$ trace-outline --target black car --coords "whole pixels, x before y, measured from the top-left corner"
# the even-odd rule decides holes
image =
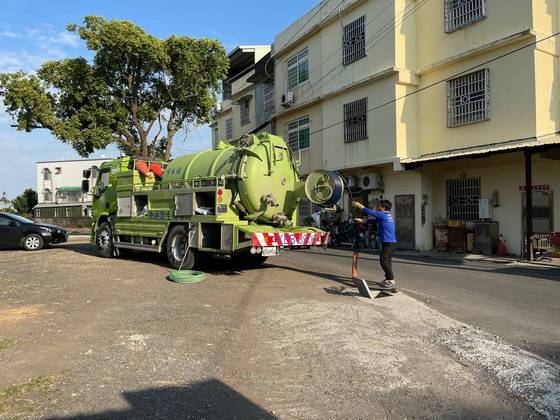
[[[52,225],[36,223],[19,215],[4,212],[0,212],[0,248],[6,249],[9,248],[22,248],[29,251],[35,251],[51,245],[66,242],[68,238],[67,232],[62,228]]]

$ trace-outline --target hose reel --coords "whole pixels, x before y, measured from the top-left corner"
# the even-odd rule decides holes
[[[325,208],[334,206],[341,199],[344,189],[344,183],[342,178],[336,171],[321,170],[317,170],[309,174],[305,182],[305,192],[308,199],[313,203]]]

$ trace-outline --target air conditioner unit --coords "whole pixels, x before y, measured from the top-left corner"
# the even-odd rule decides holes
[[[284,107],[289,107],[295,102],[294,97],[294,93],[290,91],[282,95],[281,101],[281,105]]]
[[[362,175],[359,184],[362,190],[378,190],[382,191],[384,187],[380,174],[373,172],[374,173],[369,173]]]

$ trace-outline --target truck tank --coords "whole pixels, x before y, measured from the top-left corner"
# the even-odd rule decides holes
[[[188,179],[215,177],[225,179],[229,188],[234,192],[235,211],[243,213],[244,218],[267,224],[278,224],[290,220],[297,206],[297,198],[305,197],[304,186],[297,171],[288,147],[281,137],[265,133],[258,136],[251,136],[244,139],[236,146],[220,142],[214,150],[206,150],[196,154],[181,156],[168,163],[162,180],[162,184],[183,182]]]

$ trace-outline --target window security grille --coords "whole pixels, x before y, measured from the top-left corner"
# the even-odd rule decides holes
[[[225,126],[226,140],[230,140],[233,139],[233,119],[231,118],[225,120]]]
[[[450,128],[481,121],[488,120],[490,115],[490,100],[489,69],[485,69],[451,80],[447,82],[447,114],[448,120],[447,124]]]
[[[240,123],[242,126],[250,123],[250,112],[249,103],[250,103],[249,99],[245,99],[240,102]]]
[[[486,0],[445,0],[445,31],[448,33],[455,31],[480,20],[486,18]]]
[[[363,16],[343,27],[343,65],[347,65],[366,56],[365,39],[365,16]]]
[[[321,208],[317,205],[311,202],[307,199],[300,199],[298,207],[298,225],[303,225],[305,220],[305,219],[309,218],[313,214],[321,211]]]
[[[290,150],[295,151],[306,149],[310,147],[310,141],[309,120],[308,116],[288,123],[288,134],[287,132],[288,144]]]
[[[44,168],[43,171],[43,175],[44,181],[50,181],[52,178],[50,169],[46,168]]]
[[[480,178],[466,178],[462,179],[457,179],[447,180],[447,216],[450,220],[469,221],[474,221],[479,220],[479,200],[481,195],[480,190]]]
[[[288,89],[292,89],[309,79],[309,65],[308,50],[307,48],[302,51],[288,60]]]
[[[272,82],[268,82],[264,84],[264,111],[268,111],[274,109],[275,105],[274,90],[274,83]]]
[[[344,142],[347,143],[363,140],[368,138],[367,121],[367,98],[361,99],[344,105]]]

